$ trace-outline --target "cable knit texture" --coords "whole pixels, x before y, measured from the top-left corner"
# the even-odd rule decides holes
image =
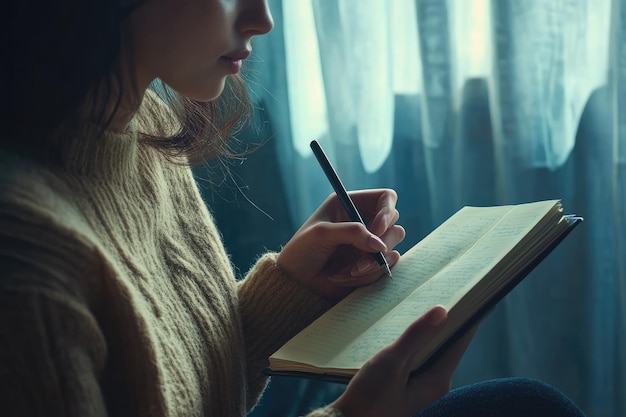
[[[72,134],[61,165],[45,166],[0,150],[0,364],[0,402],[3,416],[185,416],[244,416],[255,404],[267,382],[262,373],[268,357],[281,344],[328,308],[328,304],[284,275],[276,263],[276,253],[263,254],[242,282],[237,282],[213,220],[199,194],[190,169],[166,162],[162,155],[138,141],[137,130],[162,128],[165,114],[150,94],[127,132],[97,135],[88,128]],[[313,412],[313,416],[337,416],[334,410],[322,409]]]

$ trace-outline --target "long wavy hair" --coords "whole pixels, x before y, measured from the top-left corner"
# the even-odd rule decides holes
[[[124,89],[134,88],[133,82],[124,84],[122,74],[132,74],[132,68],[124,68],[122,62],[132,65],[132,51],[132,42],[124,31],[124,21],[144,0],[21,0],[10,2],[3,7],[3,23],[0,27],[0,42],[3,63],[0,67],[0,76],[5,85],[5,96],[0,99],[0,134],[3,147],[47,158],[54,158],[54,152],[62,148],[62,135],[58,134],[65,126],[78,123],[86,118],[106,129],[116,112],[120,111],[120,102]],[[176,160],[183,154],[188,164],[197,165],[214,156],[237,156],[227,140],[240,128],[250,108],[243,79],[237,75],[227,78],[224,94],[210,102],[198,102],[179,95],[162,83],[156,87],[158,92],[170,106],[181,129],[166,136],[156,137],[143,133],[141,137],[144,142]],[[110,103],[116,103],[111,109]]]

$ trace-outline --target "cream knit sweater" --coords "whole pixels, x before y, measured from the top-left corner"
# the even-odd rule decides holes
[[[165,161],[159,153],[137,141],[137,129],[145,129],[153,115],[144,108],[125,134],[108,133],[100,139],[87,130],[74,135],[62,167],[50,168],[0,150],[0,416],[181,416],[243,416],[254,406],[267,382],[262,373],[268,357],[278,346],[329,307],[325,302],[292,281],[276,266],[276,253],[263,255],[242,282],[237,282],[212,218],[198,192],[190,170]],[[326,408],[311,413],[316,416],[338,416],[338,411]]]

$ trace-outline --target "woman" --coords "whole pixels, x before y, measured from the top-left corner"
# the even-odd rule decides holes
[[[251,49],[251,39],[272,30],[273,22],[265,0],[33,0],[5,6],[2,73],[8,92],[3,101],[0,188],[0,395],[3,414],[25,416],[243,416],[255,405],[267,382],[262,372],[272,351],[357,286],[372,283],[383,274],[369,253],[382,251],[392,266],[400,256],[393,248],[404,238],[393,190],[368,190],[352,194],[370,229],[349,221],[335,197],[329,197],[279,253],[264,253],[242,282],[237,283],[216,227],[196,188],[189,166],[232,154],[226,138],[235,133],[245,112],[245,98],[238,74]],[[311,416],[407,416],[448,393],[452,374],[472,335],[468,334],[427,372],[409,379],[408,358],[446,323],[446,311],[437,306],[415,322],[397,341],[374,357],[333,404],[311,412]],[[157,95],[151,87],[161,80]]]

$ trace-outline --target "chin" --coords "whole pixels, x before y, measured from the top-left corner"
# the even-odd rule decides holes
[[[225,79],[215,85],[208,85],[203,89],[199,91],[197,90],[184,95],[196,101],[207,102],[212,101],[216,99],[223,93],[225,86]]]

